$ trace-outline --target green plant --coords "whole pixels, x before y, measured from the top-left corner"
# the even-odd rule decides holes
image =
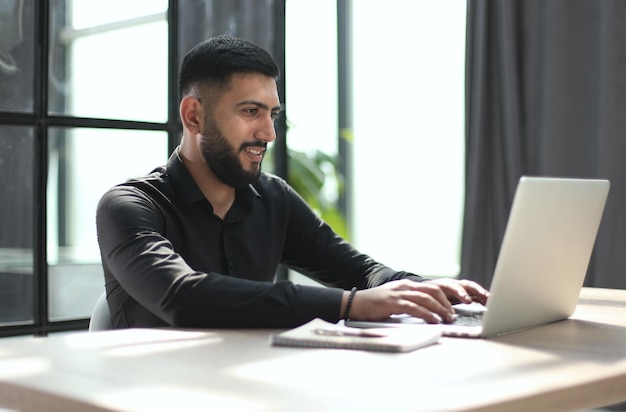
[[[311,154],[289,149],[287,151],[288,161],[287,165],[288,173],[287,181],[303,198],[307,203],[336,233],[344,238],[348,239],[347,223],[345,217],[338,207],[337,199],[339,194],[344,188],[344,180],[336,165],[336,158],[318,150]],[[269,158],[269,163],[274,164]]]
[[[335,158],[321,151],[316,151],[311,155],[296,151],[288,150],[288,182],[320,216],[327,223],[341,236],[345,239],[348,237],[346,219],[338,208],[337,199],[344,186],[344,181],[336,166]]]

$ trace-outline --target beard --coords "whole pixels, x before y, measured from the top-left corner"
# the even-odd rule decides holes
[[[238,156],[243,151],[248,147],[255,147],[266,148],[268,144],[261,142],[248,142],[244,143],[237,149],[231,146],[224,134],[218,126],[213,118],[206,116],[207,120],[206,127],[202,136],[200,144],[201,153],[208,166],[213,172],[219,180],[228,185],[237,188],[242,187],[254,182],[259,179],[261,168],[261,161],[252,164],[251,170],[245,170]]]

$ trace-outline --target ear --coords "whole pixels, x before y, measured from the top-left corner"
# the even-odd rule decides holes
[[[181,100],[179,110],[180,112],[180,116],[184,129],[188,130],[191,135],[195,135],[201,132],[203,125],[203,120],[204,110],[200,101],[196,98],[192,96],[187,96]]]

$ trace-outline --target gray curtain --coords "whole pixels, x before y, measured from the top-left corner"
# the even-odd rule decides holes
[[[278,60],[279,51],[275,49],[277,34],[282,38],[283,22],[276,21],[276,12],[281,0],[179,0],[178,4],[179,24],[179,62],[185,55],[196,44],[213,36],[221,34],[244,38],[254,42],[268,51]]]
[[[469,0],[468,5],[466,84],[466,191],[461,267],[461,275],[489,286],[517,181],[521,175],[603,178],[611,180],[611,190],[586,280],[585,286],[626,288],[626,217],[623,212],[626,202],[626,0]]]

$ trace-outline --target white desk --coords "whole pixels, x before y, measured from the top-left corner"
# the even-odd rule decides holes
[[[385,411],[440,410],[537,411],[580,410],[626,400],[626,290],[584,289],[576,312],[570,320],[486,340],[443,338],[438,344],[406,354],[391,354],[343,350],[282,348],[268,345],[269,330],[191,331],[141,329],[91,333],[85,332],[56,334],[45,338],[23,337],[0,339],[0,405],[24,411],[102,411],[119,410],[174,411],[208,410],[215,411]]]

